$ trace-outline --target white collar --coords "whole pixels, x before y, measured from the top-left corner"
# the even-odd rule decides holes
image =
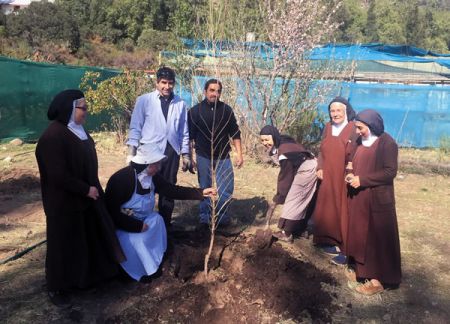
[[[334,124],[336,123],[332,122],[332,136],[339,136],[342,131],[348,123],[347,117],[345,115],[345,118],[343,122],[339,124]]]
[[[138,174],[137,173],[137,177],[143,189],[148,189],[152,187],[152,176],[149,176],[147,173],[146,169],[145,169]]]
[[[369,136],[366,138],[362,138],[362,145],[366,147],[369,147],[377,140],[378,136],[372,134],[369,128]]]
[[[74,120],[75,110],[77,109],[76,107],[75,109],[77,100],[73,101],[73,107],[71,116],[68,124],[67,125],[68,129],[78,137],[79,139],[83,140],[87,140],[88,138],[86,133],[82,125],[76,124]]]

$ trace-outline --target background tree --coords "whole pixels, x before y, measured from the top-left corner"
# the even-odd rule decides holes
[[[199,39],[211,39],[212,32],[216,40],[244,41],[248,33],[253,33],[255,41],[270,41],[262,9],[264,2],[249,0],[147,0],[140,1],[124,0],[56,0],[53,6],[57,7],[58,15],[51,9],[37,12],[35,16],[20,10],[17,19],[10,17],[12,28],[3,28],[5,37],[1,40],[0,54],[14,56],[20,58],[31,58],[38,49],[48,53],[47,58],[51,60],[58,56],[58,61],[67,63],[89,65],[118,66],[125,62],[136,67],[145,66],[149,56],[156,58],[160,49],[180,48],[180,44],[176,37],[185,37]],[[325,42],[352,43],[380,42],[413,45],[440,52],[448,52],[450,41],[450,2],[443,0],[392,0],[342,0],[343,4],[335,15],[336,22],[342,23],[336,31],[321,41]],[[333,10],[333,0],[319,0],[329,10]],[[59,55],[52,55],[59,52],[67,47],[67,53]],[[28,10],[40,9],[36,2]],[[280,1],[272,0],[273,5],[280,5]],[[47,2],[41,1],[40,6],[47,6]],[[79,55],[75,53],[80,47],[82,51]],[[131,59],[120,59],[132,56]],[[51,11],[50,18],[46,17]],[[64,37],[59,35],[65,33]]]
[[[169,18],[169,28],[176,36],[190,38],[194,37],[195,33],[195,26],[199,24],[200,17],[199,12],[204,4],[203,0],[198,1],[178,0],[175,3],[175,7],[173,13]]]
[[[340,23],[339,27],[334,34],[334,38],[340,42],[349,43],[361,43],[363,39],[364,35],[364,29],[367,23],[367,10],[363,6],[361,2],[357,0],[348,0],[343,2],[342,6],[338,10],[335,17],[336,22]]]
[[[417,1],[413,1],[413,2],[409,4],[406,8],[406,16],[405,14],[406,22],[406,42],[409,44],[413,44],[418,47],[423,47],[425,46],[427,23],[423,19],[425,18],[420,9]]]
[[[69,49],[74,52],[80,47],[80,34],[75,20],[69,14],[56,4],[45,2],[32,2],[29,7],[19,11],[16,15],[8,15],[6,23],[8,35],[14,37],[21,37],[27,40],[31,46],[37,46],[45,42],[55,42],[66,43]]]
[[[371,42],[379,42],[389,44],[406,44],[405,29],[403,22],[402,15],[395,9],[398,4],[398,1],[380,0],[372,0],[372,1],[368,10],[368,14],[366,29],[366,41]]]

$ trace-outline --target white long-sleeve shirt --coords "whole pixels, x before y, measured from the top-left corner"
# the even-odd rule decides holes
[[[179,97],[175,95],[170,103],[168,112],[167,121],[164,116],[161,108],[160,93],[156,90],[150,93],[147,93],[138,97],[132,114],[127,145],[131,145],[137,147],[141,144],[155,143],[163,153],[168,142],[178,154],[189,153],[189,136],[187,118],[187,108],[185,102]]]

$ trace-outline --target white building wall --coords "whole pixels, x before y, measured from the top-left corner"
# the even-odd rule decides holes
[[[27,7],[33,2],[42,1],[40,0],[15,0],[11,1],[0,1],[0,4],[1,12],[7,15],[19,10]],[[54,0],[48,0],[48,2],[54,2]]]

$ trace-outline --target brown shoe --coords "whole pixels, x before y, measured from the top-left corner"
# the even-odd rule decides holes
[[[291,243],[293,242],[293,236],[292,234],[288,235],[284,232],[286,231],[281,231],[274,233],[271,235],[280,241]]]
[[[369,296],[373,295],[378,294],[384,291],[384,287],[381,285],[375,285],[369,280],[368,280],[363,284],[361,284],[356,287],[355,290],[357,292],[364,295]]]

